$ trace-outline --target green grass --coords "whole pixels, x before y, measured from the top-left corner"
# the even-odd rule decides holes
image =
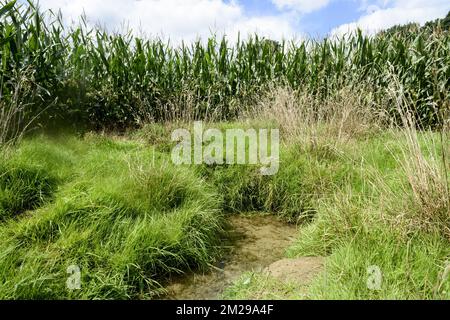
[[[372,227],[370,232],[360,233],[338,245],[329,256],[326,267],[326,272],[315,281],[309,290],[309,298],[314,299],[433,299],[450,299],[449,280],[441,277],[450,257],[449,243],[436,235],[415,234],[406,239],[385,228],[377,227]],[[373,290],[367,284],[371,277],[370,266],[377,266],[381,273],[381,280],[379,289]]]
[[[19,215],[25,211],[39,207],[45,200],[51,197],[55,188],[55,180],[43,171],[32,167],[15,167],[11,165],[0,168],[0,219],[2,220]]]
[[[1,225],[0,230],[2,241],[0,245],[0,278],[2,283],[0,297],[4,299],[56,299],[65,298],[102,299],[117,298],[121,299],[152,297],[161,292],[161,283],[167,275],[189,269],[206,268],[216,255],[223,223],[220,211],[220,200],[215,191],[193,173],[185,169],[173,167],[164,155],[155,153],[138,143],[115,141],[108,138],[89,136],[80,141],[54,142],[46,138],[39,138],[27,143],[16,152],[20,155],[31,156],[30,162],[39,162],[40,157],[54,160],[52,173],[56,175],[66,170],[65,166],[70,166],[72,173],[67,174],[53,201],[49,199],[38,209],[17,220],[9,220]],[[77,265],[81,268],[83,289],[79,291],[71,291],[66,288],[67,268],[71,265]],[[43,143],[50,145],[43,152],[33,155],[28,146],[34,143],[38,146]],[[70,154],[76,150],[76,163],[67,163],[64,154]],[[81,143],[83,151],[78,149]]]
[[[281,157],[280,170],[275,176],[261,176],[258,166],[249,166],[235,165],[220,167],[214,166],[210,167],[205,165],[200,168],[200,172],[217,187],[224,196],[224,211],[234,213],[252,211],[269,212],[280,216],[291,222],[313,216],[315,212],[313,201],[331,187],[330,178],[323,175],[325,167],[320,164],[316,158],[304,152],[296,146],[281,149]]]
[[[306,298],[306,289],[292,282],[282,282],[266,274],[254,272],[246,272],[231,286],[226,289],[222,296],[223,299],[228,300],[245,300],[249,299],[254,300],[300,300]]]
[[[13,152],[7,149],[3,149],[2,157],[0,159],[0,220],[13,217],[23,213],[28,210],[35,209],[51,199],[61,183],[69,177],[71,173],[70,171],[74,163],[77,159],[76,154],[76,145],[78,145],[78,149],[83,148],[75,138],[67,138],[72,141],[74,149],[61,148],[56,141],[49,144],[47,140],[39,139],[25,141],[20,147]],[[62,137],[58,140],[62,141],[66,138]]]
[[[324,166],[314,165],[318,158],[310,155],[298,146],[282,147],[281,153],[282,160],[281,164],[282,170],[274,176],[262,176],[260,172],[260,165],[204,165],[184,166],[194,171],[204,179],[214,186],[223,197],[223,205],[222,209],[225,213],[258,212],[266,212],[276,214],[291,222],[313,215],[314,209],[311,204],[312,199],[327,188],[327,177],[323,177]],[[169,153],[174,145],[170,138],[171,129],[175,128],[175,124],[150,124],[133,134],[133,137],[148,143],[158,151]],[[214,127],[225,133],[227,129],[239,128],[245,130],[251,128],[274,128],[275,123],[251,121],[246,123],[233,122],[205,124],[204,129]],[[188,130],[193,128],[187,125],[180,125]]]
[[[2,220],[0,227],[0,299],[135,299],[159,297],[164,291],[164,285],[171,274],[200,269],[206,270],[220,253],[226,214],[254,211],[273,214],[301,225],[298,238],[285,254],[289,257],[312,256],[327,256],[325,271],[307,288],[299,288],[293,283],[283,283],[259,273],[246,273],[224,293],[224,298],[313,299],[449,299],[449,280],[442,276],[450,258],[449,240],[442,231],[447,220],[424,220],[410,192],[406,172],[402,170],[401,157],[407,141],[396,131],[386,131],[373,136],[362,136],[345,144],[327,145],[282,145],[280,172],[272,177],[261,177],[256,166],[173,166],[170,161],[170,139],[155,139],[170,131],[171,125],[150,125],[126,138],[93,134],[57,137],[37,136],[28,138],[3,156],[0,168],[7,168],[0,181]],[[75,264],[81,268],[82,289],[73,291],[66,288],[67,268]],[[377,265],[382,273],[382,290],[370,290],[367,286],[367,267]],[[426,157],[430,159],[430,151],[445,148],[442,144],[430,145],[430,138],[437,138],[435,133],[420,133],[420,140]],[[238,127],[239,123],[217,124],[220,129]]]
[[[424,222],[418,215],[418,208],[409,196],[407,178],[398,159],[406,143],[397,133],[386,131],[378,136],[364,139],[340,147],[342,156],[335,159],[318,157],[304,165],[316,168],[323,166],[323,180],[332,187],[318,197],[314,197],[312,203],[315,209],[314,221],[301,227],[297,241],[287,250],[287,256],[292,258],[304,256],[327,256],[326,268],[303,294],[291,284],[280,283],[274,286],[274,279],[260,273],[243,276],[225,292],[225,298],[252,299],[256,297],[263,299],[289,299],[293,297],[311,299],[450,299],[450,279],[444,275],[450,260],[450,251],[449,240],[440,232],[449,227],[450,208],[446,207],[447,217],[445,224],[437,224],[437,228],[426,231],[419,226]],[[381,270],[382,278],[380,290],[372,290],[366,285],[370,275],[367,269],[372,266],[377,266]],[[429,150],[430,136],[436,139],[437,134],[422,133],[420,137],[424,151]],[[433,148],[440,151],[443,145],[437,144]],[[314,176],[317,180],[317,171]]]

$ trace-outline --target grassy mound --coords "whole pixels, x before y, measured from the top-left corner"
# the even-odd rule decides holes
[[[325,168],[320,161],[321,154],[313,156],[298,146],[284,146],[281,151],[280,171],[274,176],[261,176],[259,165],[196,165],[186,168],[196,172],[203,178],[217,189],[223,200],[222,210],[227,213],[256,212],[272,213],[292,222],[307,218],[311,218],[314,214],[315,210],[312,205],[312,201],[332,186],[330,181],[326,181],[321,173]],[[193,130],[191,125],[169,123],[167,124],[149,124],[134,134],[134,137],[150,144],[152,148],[165,153],[170,153],[175,144],[170,139],[171,131],[179,127]],[[272,128],[275,124],[267,121],[253,121],[243,123],[204,123],[204,129],[215,128],[225,133],[227,129]],[[224,163],[226,163],[226,156],[224,147]]]
[[[5,166],[0,168],[0,220],[4,220],[18,215],[28,210],[35,209],[44,203],[44,201],[50,198],[55,188],[55,179],[50,176],[44,171],[38,168],[28,167],[12,167]]]
[[[70,175],[70,169],[76,159],[75,154],[48,142],[37,139],[29,139],[21,144],[13,153],[11,150],[5,150],[0,160],[0,220],[11,218],[21,214],[28,210],[32,210],[41,206],[50,200],[57,189],[59,184]],[[74,143],[74,139],[70,139]]]
[[[57,193],[55,201],[37,210],[31,215],[16,221],[10,221],[0,229],[2,240],[0,247],[0,280],[3,284],[0,290],[0,298],[42,299],[65,298],[140,298],[151,297],[160,293],[161,283],[168,274],[191,268],[204,268],[211,262],[217,250],[222,223],[219,198],[211,188],[194,174],[185,169],[172,166],[162,154],[155,154],[138,144],[90,136],[84,139],[84,143],[88,146],[83,154],[78,156],[78,162],[73,168],[73,173]],[[66,285],[69,275],[67,271],[74,266],[81,271],[81,290],[69,290]],[[74,149],[74,144],[59,145],[59,148]]]
[[[430,164],[426,168],[438,169],[438,165],[432,165],[433,161],[447,145],[440,143],[436,133],[420,133],[418,137],[419,149],[413,155],[408,148],[409,140],[396,132],[386,132],[373,137],[366,137],[338,147],[337,157],[312,156],[309,166],[322,166],[322,181],[328,181],[332,187],[312,201],[316,213],[313,222],[302,227],[297,240],[287,253],[288,257],[317,256],[327,256],[325,271],[300,298],[319,299],[449,299],[450,280],[448,274],[450,254],[448,232],[450,225],[450,208],[443,189],[438,187],[439,182],[444,183],[445,177],[433,180],[419,169],[424,167],[414,163],[415,170],[407,171],[412,160]],[[270,299],[277,290],[266,290],[273,287],[285,290],[277,298],[299,298],[299,291],[291,284],[274,284],[274,280],[262,274],[256,273],[250,277],[246,274],[225,292],[225,298],[249,298]],[[373,285],[376,274],[374,270],[380,274],[379,286]],[[419,191],[423,198],[416,198],[414,194]],[[316,154],[310,149],[309,154]],[[433,177],[439,176],[435,171]]]
[[[282,162],[279,173],[273,176],[262,176],[258,166],[239,165],[221,166],[204,166],[200,169],[202,174],[216,187],[223,196],[223,211],[231,213],[238,213],[251,211],[272,213],[292,222],[313,216],[315,211],[312,201],[316,195],[321,180],[319,175],[311,174],[311,170],[318,173],[322,168],[312,166],[305,160],[308,156],[300,152],[286,149],[282,151]]]

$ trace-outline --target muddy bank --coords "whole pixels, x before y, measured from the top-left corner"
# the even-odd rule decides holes
[[[230,217],[230,235],[225,244],[230,247],[227,254],[219,261],[216,264],[216,269],[209,273],[205,274],[187,274],[177,279],[173,279],[171,284],[167,287],[168,293],[167,299],[198,299],[202,300],[215,299],[219,299],[224,289],[240,276],[243,272],[250,271],[262,271],[272,263],[281,259],[284,257],[285,250],[294,240],[297,234],[297,227],[281,222],[272,216],[263,216],[259,215],[251,216],[245,216],[237,215]]]

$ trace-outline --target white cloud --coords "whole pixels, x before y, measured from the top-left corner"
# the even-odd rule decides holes
[[[254,17],[246,19],[242,19],[236,23],[226,31],[233,40],[239,32],[243,35],[251,34],[255,32],[271,39],[276,39],[280,40],[283,36],[288,39],[296,36],[290,21],[287,16],[284,20],[281,16],[268,16],[264,17]]]
[[[367,12],[356,21],[352,23],[342,25],[332,30],[331,35],[341,36],[359,28],[368,34],[373,34],[381,30],[386,29],[395,25],[413,22],[423,24],[428,21],[444,17],[450,9],[450,2],[447,0],[381,0],[375,5],[369,5],[364,1],[368,5],[361,8]]]
[[[280,9],[286,9],[295,10],[301,13],[310,13],[314,11],[316,11],[325,7],[330,3],[330,0],[272,0],[273,3]]]
[[[78,21],[79,17],[84,11],[90,23],[106,26],[108,30],[117,31],[126,24],[136,32],[142,32],[151,36],[161,36],[176,43],[184,40],[189,42],[198,38],[206,38],[213,32],[220,34],[226,33],[231,40],[235,39],[240,30],[242,36],[256,32],[262,35],[276,39],[292,37],[295,33],[292,23],[284,16],[280,15],[256,17],[250,17],[246,15],[243,8],[236,1],[226,2],[221,0],[88,0],[40,0],[41,7],[45,8],[60,9],[67,21]]]

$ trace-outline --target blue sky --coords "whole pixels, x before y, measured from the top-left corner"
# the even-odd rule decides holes
[[[288,38],[322,37],[331,34],[342,34],[360,28],[370,34],[399,23],[416,22],[421,23],[445,16],[450,9],[450,0],[40,0],[41,8],[61,9],[68,24],[76,20],[81,13],[85,12],[91,24],[101,25],[112,31],[122,30],[125,24],[136,32],[151,36],[159,36],[171,39],[175,42],[183,40],[188,41],[201,37],[206,37],[213,32],[226,35],[231,39],[236,38],[238,33],[242,35],[256,32],[264,36],[275,39]]]
[[[336,27],[346,23],[352,22],[358,19],[361,15],[361,11],[358,6],[355,5],[355,1],[349,0],[343,0],[339,1],[333,1],[321,9],[304,15],[299,15],[294,22],[296,30],[307,34],[314,37],[324,36]],[[240,2],[243,6],[249,15],[261,15],[280,14],[285,10],[281,10],[270,0],[241,0]]]
[[[299,28],[311,36],[323,36],[338,26],[355,21],[361,16],[361,11],[355,6],[353,1],[344,0],[339,2],[337,1],[331,3],[323,9],[313,12],[305,16],[301,19]]]
[[[347,0],[336,0],[334,1],[323,1],[324,5],[316,10],[304,14],[300,14],[295,18],[294,25],[296,31],[304,33],[310,36],[317,37],[325,36],[336,28],[344,25],[353,23],[362,17],[369,16],[372,12],[397,8],[401,11],[401,8],[425,8],[435,11],[430,14],[424,13],[424,18],[422,19],[415,16],[411,18],[411,21],[423,22],[423,20],[433,19],[444,16],[450,8],[450,1],[410,1],[409,5],[404,1],[385,1],[369,0],[365,1]],[[275,5],[276,1],[268,0],[241,0],[239,1],[248,13],[250,15],[261,15],[280,14],[284,11],[289,10],[289,5],[282,9]],[[295,1],[286,1],[286,3],[295,3]],[[390,26],[389,20],[386,24]]]

